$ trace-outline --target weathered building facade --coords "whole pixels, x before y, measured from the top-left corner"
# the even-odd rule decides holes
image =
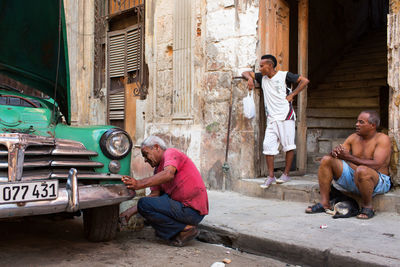
[[[236,179],[258,177],[266,174],[265,160],[261,153],[265,122],[261,92],[256,89],[255,100],[259,111],[255,119],[249,120],[242,115],[242,99],[247,93],[246,83],[240,77],[242,70],[257,70],[260,56],[272,52],[278,59],[278,69],[287,70],[307,76],[311,81],[310,87],[297,98],[297,169],[305,172],[314,168],[312,163],[351,132],[358,112],[364,109],[374,109],[387,116],[383,129],[392,137],[395,151],[392,164],[393,173],[398,176],[399,114],[400,93],[398,37],[400,1],[355,1],[331,0],[322,2],[315,0],[224,0],[96,1],[80,1],[66,0],[70,42],[71,86],[75,91],[72,102],[76,105],[73,121],[78,124],[108,123],[117,120],[116,125],[127,128],[138,144],[147,136],[153,134],[160,136],[171,146],[181,149],[191,157],[200,170],[207,185],[215,189],[232,188]],[[120,75],[111,61],[119,56],[112,47],[112,36],[138,28],[142,29],[137,58],[142,63],[128,70],[128,63]],[[133,174],[140,178],[150,171],[143,168],[142,160],[138,157],[133,159]],[[113,96],[119,92],[124,92],[122,110]],[[365,59],[381,65],[374,69],[364,69]],[[372,34],[375,46],[367,47],[364,37]],[[95,13],[101,3],[108,11]],[[110,101],[117,111],[111,117]],[[141,155],[136,147],[134,156]],[[123,61],[130,56],[124,52]],[[120,9],[116,13],[113,5]]]

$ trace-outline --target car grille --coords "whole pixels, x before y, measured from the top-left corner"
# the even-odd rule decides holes
[[[96,152],[87,150],[83,144],[77,141],[24,134],[14,133],[7,133],[5,134],[0,134],[0,182],[5,182],[22,181],[44,179],[67,179],[69,168],[75,168],[78,172],[78,178],[83,179],[117,179],[122,176],[106,174],[95,172],[95,168],[103,168],[103,163],[89,159],[98,155]]]

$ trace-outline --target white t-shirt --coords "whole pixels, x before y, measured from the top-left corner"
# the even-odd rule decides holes
[[[261,82],[261,86],[263,90],[264,99],[266,115],[269,123],[274,121],[295,120],[295,115],[294,110],[291,103],[290,103],[285,99],[288,94],[287,90],[289,90],[286,85],[288,71],[278,71],[271,79],[267,76],[262,76]],[[291,74],[290,76],[295,76],[291,79],[297,79],[293,82],[296,82],[299,76]],[[260,74],[257,73],[258,79]]]

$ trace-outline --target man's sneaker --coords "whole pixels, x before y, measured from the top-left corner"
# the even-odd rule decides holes
[[[284,174],[282,174],[280,178],[276,179],[276,183],[278,184],[282,184],[287,182],[291,180],[289,176]]]
[[[276,178],[274,176],[273,178],[268,176],[265,180],[263,184],[260,185],[261,188],[266,189],[274,182],[275,182]]]

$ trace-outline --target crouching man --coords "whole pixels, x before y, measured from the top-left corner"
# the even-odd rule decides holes
[[[128,220],[136,211],[144,217],[147,221],[156,231],[156,235],[163,239],[170,241],[172,245],[178,246],[182,246],[197,236],[199,232],[197,226],[208,212],[208,198],[205,185],[199,172],[194,164],[185,154],[178,150],[173,148],[167,148],[163,140],[156,136],[150,136],[144,140],[141,146],[141,152],[146,162],[155,168],[153,176],[139,180],[126,176],[121,179],[129,189],[136,190],[151,187],[151,192],[150,196],[139,199],[137,206],[126,211],[120,215]]]
[[[321,202],[307,208],[305,213],[313,213],[324,212],[328,209],[331,209],[329,202],[329,195],[331,183],[333,179],[343,188],[350,192],[361,195],[362,200],[360,213],[356,218],[363,219],[368,219],[373,217],[374,213],[372,205],[372,197],[378,194],[383,194],[389,191],[392,185],[389,175],[389,167],[391,152],[391,143],[389,138],[386,134],[380,133],[376,130],[380,123],[380,119],[378,115],[375,111],[362,111],[357,118],[356,127],[356,132],[348,137],[343,144],[337,147],[328,155],[324,156],[319,167],[318,174]]]

